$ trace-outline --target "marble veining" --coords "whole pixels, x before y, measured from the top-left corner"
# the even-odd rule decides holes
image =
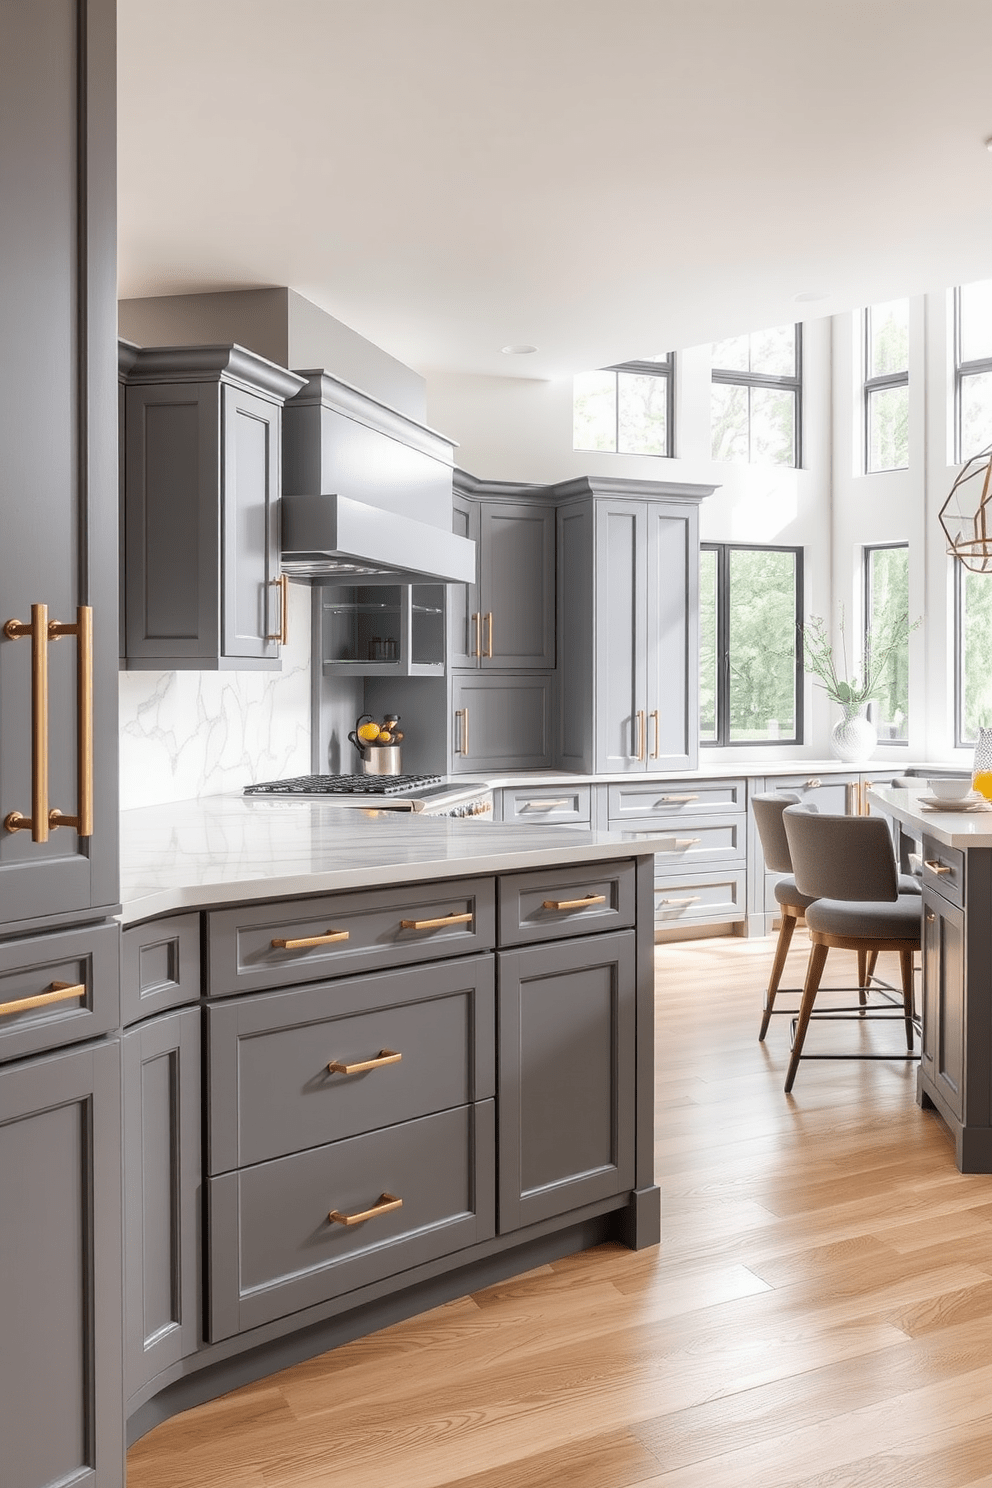
[[[237,790],[256,781],[303,774],[310,770],[310,602],[308,586],[289,584],[289,644],[284,648],[282,671],[219,672],[215,671],[121,672],[119,681],[120,801],[122,809],[170,803]]]

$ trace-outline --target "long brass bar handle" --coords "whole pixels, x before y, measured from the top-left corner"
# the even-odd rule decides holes
[[[424,920],[400,920],[400,927],[405,930],[417,930],[438,928],[461,923],[467,923],[472,921],[474,917],[474,912],[454,913],[443,917]]]
[[[591,894],[581,899],[556,901],[548,900],[543,901],[543,908],[556,911],[586,908],[596,904],[606,902],[606,895],[595,895]]]
[[[656,759],[660,758],[660,710],[653,710],[651,713],[654,729],[654,747],[651,754],[651,759]]]
[[[660,900],[661,905],[688,905],[698,901],[702,896],[688,896],[686,897],[667,897]]]
[[[699,799],[698,794],[667,794],[660,797],[662,803],[689,803]]]
[[[30,636],[32,643],[31,719],[32,787],[31,817],[27,817],[18,811],[12,811],[5,817],[4,826],[9,831],[30,830],[34,842],[45,842],[49,839],[48,772],[48,652],[49,634],[48,607],[44,604],[32,604],[30,624],[8,619],[3,628],[4,633],[10,640]]]
[[[486,659],[492,659],[494,655],[493,644],[493,612],[487,612],[486,617],[488,628],[488,638],[486,650],[484,654]]]
[[[328,1217],[330,1221],[347,1226],[352,1226],[384,1214],[400,1209],[403,1205],[403,1199],[384,1192],[372,1207],[368,1210],[353,1214],[346,1214],[337,1210],[330,1211]]]
[[[322,935],[296,939],[271,939],[271,947],[275,949],[296,950],[346,941],[350,938],[350,934],[347,930],[341,931],[329,931]]]
[[[348,1075],[365,1072],[388,1065],[401,1062],[403,1056],[400,1052],[383,1049],[377,1056],[369,1060],[349,1064],[339,1061],[333,1061],[328,1064],[329,1071]]]
[[[50,640],[73,635],[76,639],[77,665],[77,814],[73,816],[57,810],[49,811],[49,824],[52,828],[73,827],[81,838],[93,835],[93,770],[94,748],[93,713],[93,648],[92,607],[79,605],[75,624],[51,622],[48,628]]]
[[[474,649],[470,654],[481,659],[482,653],[481,628],[481,612],[475,612],[471,618],[474,623],[475,633],[475,644]]]
[[[938,861],[924,860],[924,866],[936,875],[941,875],[948,874],[953,872],[953,868],[948,865],[942,864]]]
[[[53,981],[49,990],[43,993],[34,995],[0,1004],[0,1015],[10,1014],[44,1006],[62,1001],[85,996],[87,990],[85,984],[70,984]]]
[[[702,839],[695,837],[687,838],[675,838],[675,848],[687,848],[699,844]]]
[[[288,587],[289,579],[287,574],[280,574],[278,577],[269,581],[270,585],[278,588],[280,595],[280,620],[279,627],[273,632],[267,632],[265,636],[266,640],[276,641],[283,645],[288,643]]]

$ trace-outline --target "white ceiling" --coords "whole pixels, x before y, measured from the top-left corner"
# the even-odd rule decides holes
[[[363,0],[120,0],[120,286],[122,297],[287,284],[410,365],[504,375],[554,376],[992,274],[992,90],[992,0]],[[531,357],[501,355],[509,343],[535,343]]]

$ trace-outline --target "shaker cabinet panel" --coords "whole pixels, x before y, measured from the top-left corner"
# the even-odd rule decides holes
[[[555,665],[554,615],[554,510],[546,506],[484,503],[481,511],[479,620],[482,668],[549,669]]]
[[[477,582],[473,584],[454,584],[448,586],[448,662],[452,668],[475,668],[479,665],[481,649],[481,614]],[[479,543],[481,516],[479,503],[456,494],[453,498],[452,532],[456,535]]]
[[[552,679],[550,675],[477,675],[463,673],[454,675],[452,683],[452,769],[456,772],[471,772],[483,769],[548,768],[551,762],[551,717]]]
[[[645,509],[633,503],[597,512],[596,563],[596,768],[603,773],[645,770],[646,741],[643,734],[646,723],[647,640],[645,523]]]
[[[280,638],[285,618],[280,612],[286,593],[280,583],[280,542],[279,509],[281,456],[280,451],[281,407],[236,387],[225,386],[222,391],[223,461],[223,654],[229,657],[278,659]]]
[[[924,889],[923,957],[923,1032],[921,1056],[921,1072],[955,1118],[963,1118],[965,1054],[965,912],[931,890]]]
[[[699,566],[695,514],[676,513],[652,503],[647,510],[647,700],[646,749],[648,770],[688,768],[695,764],[698,747],[698,570]]]

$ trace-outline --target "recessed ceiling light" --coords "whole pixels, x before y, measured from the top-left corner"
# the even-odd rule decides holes
[[[501,348],[502,354],[513,355],[527,355],[537,352],[537,346],[526,344],[511,344]]]
[[[829,292],[816,290],[798,293],[793,297],[795,303],[809,303],[821,301],[829,298]]]

